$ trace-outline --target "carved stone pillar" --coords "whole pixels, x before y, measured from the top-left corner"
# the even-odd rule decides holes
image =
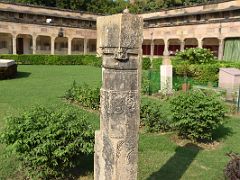
[[[219,39],[219,44],[218,55],[218,59],[221,60],[223,59],[224,43],[224,39]]]
[[[51,37],[51,55],[54,55],[55,51],[55,41],[56,37]]]
[[[138,144],[138,132],[140,120],[140,83],[142,44],[143,37],[142,33],[143,29],[143,22],[141,18],[136,15],[132,15],[126,12],[127,13],[110,16],[100,17],[97,20],[98,47],[101,49],[97,52],[101,53],[103,61],[102,65],[103,69],[103,79],[101,91],[101,101],[100,130],[95,132],[95,144],[94,167],[94,180],[137,180]]]

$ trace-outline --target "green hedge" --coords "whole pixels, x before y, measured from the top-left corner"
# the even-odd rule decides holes
[[[204,83],[211,82],[215,83],[218,81],[218,77],[219,69],[222,68],[231,67],[240,68],[240,62],[236,62],[220,61],[214,61],[213,63],[207,64],[191,64],[182,62],[175,59],[172,59],[173,69],[174,74],[180,76],[184,76],[185,72],[189,78],[190,77],[191,77],[196,80],[200,82],[198,83]]]
[[[99,58],[94,55],[0,55],[0,59],[12,59],[16,61],[18,63],[16,64],[31,65],[89,65],[94,66],[101,67],[102,61],[101,63],[101,58]]]

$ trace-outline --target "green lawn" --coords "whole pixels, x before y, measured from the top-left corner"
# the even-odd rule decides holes
[[[240,152],[240,118],[230,118],[223,127],[215,134],[219,137],[220,143],[212,148],[202,149],[193,144],[188,144],[181,146],[177,145],[172,139],[174,134],[167,134],[163,135],[157,134],[140,134],[139,157],[139,179],[164,179],[168,180],[187,179],[223,179],[223,169],[229,159],[225,155],[228,151]],[[18,66],[19,74],[17,79],[0,81],[0,127],[4,127],[4,122],[3,118],[8,115],[17,114],[33,105],[39,105],[48,106],[65,104],[61,98],[67,88],[68,90],[74,79],[78,83],[87,83],[94,86],[100,84],[101,78],[101,69],[99,68],[84,66]],[[5,179],[20,179],[17,170],[19,165],[14,156],[7,157],[4,145],[0,145],[0,180]],[[97,128],[99,125],[99,117],[95,114],[87,113],[92,124]],[[91,174],[83,179],[92,179]]]

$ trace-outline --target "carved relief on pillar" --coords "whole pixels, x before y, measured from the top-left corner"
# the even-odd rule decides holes
[[[101,108],[101,114],[100,131],[96,133],[96,137],[95,150],[95,155],[94,180],[106,180],[137,179],[137,171],[138,131],[140,120],[139,96],[140,92],[140,76],[139,78],[140,70],[141,54],[142,36],[142,19],[135,15],[125,13],[116,15],[99,18],[97,22],[98,26],[98,51],[102,57],[103,77],[103,81],[101,91],[101,98],[100,102]]]

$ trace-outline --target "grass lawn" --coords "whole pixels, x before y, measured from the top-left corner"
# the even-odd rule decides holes
[[[175,140],[173,133],[165,134],[147,134],[143,133],[140,135],[139,150],[139,179],[146,179],[153,180],[164,179],[168,180],[187,179],[217,179],[223,179],[223,169],[229,159],[224,155],[229,151],[240,152],[240,118],[235,117],[227,120],[226,124],[217,131],[216,136],[221,141],[214,146],[204,149],[200,148],[195,145],[190,143],[186,143],[180,146],[181,141]],[[99,68],[84,66],[18,66],[19,71],[18,78],[10,80],[0,81],[0,128],[4,127],[4,122],[3,118],[8,115],[17,114],[33,105],[38,105],[49,106],[66,104],[62,101],[61,97],[70,86],[75,79],[77,83],[87,83],[94,86],[100,84],[101,78],[101,69]],[[4,145],[0,145],[0,180],[4,179],[21,179],[17,172],[19,164],[13,155],[7,158]],[[89,118],[94,127],[99,128],[99,118],[97,115],[88,113]],[[91,175],[84,177],[84,179],[92,179]]]

